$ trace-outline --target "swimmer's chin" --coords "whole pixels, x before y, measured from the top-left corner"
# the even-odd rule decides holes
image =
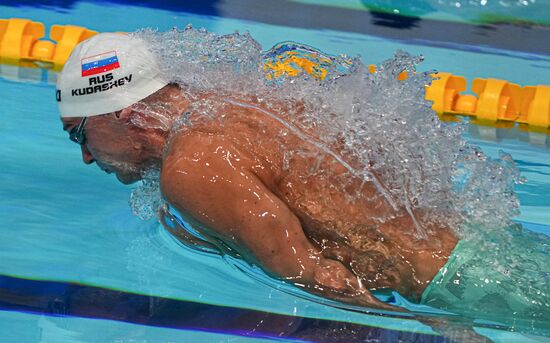
[[[140,176],[132,175],[125,175],[117,173],[116,172],[116,176],[118,180],[122,183],[126,185],[132,184],[142,179],[141,178]]]

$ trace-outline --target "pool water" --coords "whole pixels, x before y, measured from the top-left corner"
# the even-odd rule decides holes
[[[237,261],[228,261],[219,256],[187,250],[170,237],[155,220],[143,221],[131,214],[128,201],[132,187],[119,184],[113,176],[82,163],[79,150],[61,129],[54,93],[55,74],[36,70],[20,70],[0,65],[0,106],[2,113],[0,136],[0,328],[4,342],[256,342],[270,340],[293,341],[350,341],[356,339],[378,341],[443,341],[427,326],[411,319],[364,313],[330,307],[290,293],[287,286],[277,282],[268,282],[258,271],[257,276],[243,273]],[[285,27],[222,17],[217,13],[191,13],[174,9],[76,1],[63,8],[48,4],[38,7],[0,5],[0,18],[20,17],[42,22],[48,27],[54,24],[77,24],[99,31],[131,31],[145,27],[155,27],[162,31],[191,24],[221,34],[248,30],[266,49],[284,40],[304,42],[331,54],[361,55],[366,63],[381,63],[399,49],[427,57],[419,69],[447,71],[468,77],[496,77],[523,85],[549,83],[550,57],[546,55],[483,47],[453,49],[420,42],[384,39],[376,36],[338,31]],[[550,236],[550,172],[548,136],[538,133],[471,126],[465,136],[495,158],[501,149],[512,155],[527,182],[516,187],[521,203],[521,214],[517,219],[530,229]],[[528,337],[489,326],[475,329],[498,342],[545,341],[543,337]],[[21,75],[38,72],[34,82],[21,82],[13,79],[14,73]],[[193,307],[186,316],[174,309],[183,304]],[[230,328],[220,324],[239,317],[239,323]],[[292,331],[298,326],[304,335],[278,334]]]
[[[464,22],[483,23],[505,22],[510,23],[535,23],[541,25],[550,25],[550,21],[545,13],[547,2],[534,0],[526,1],[505,0],[497,1],[485,0],[471,1],[454,0],[450,1],[438,0],[395,1],[381,0],[341,0],[337,1],[325,0],[293,0],[297,2],[335,7],[350,8],[360,10],[367,10],[371,9],[414,17],[429,18],[437,20]]]

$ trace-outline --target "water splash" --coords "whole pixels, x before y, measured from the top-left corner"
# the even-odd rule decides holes
[[[261,47],[248,33],[242,34],[238,33],[222,36],[209,32],[204,29],[195,29],[189,24],[183,31],[176,28],[166,32],[157,32],[147,29],[138,32],[137,35],[148,42],[153,50],[161,59],[161,66],[172,82],[184,84],[196,90],[208,90],[217,89],[230,90],[236,85],[246,85],[263,83],[257,78],[261,62]],[[240,75],[238,79],[233,76]]]
[[[129,203],[133,213],[142,220],[148,220],[156,217],[161,207],[164,203],[160,190],[160,170],[148,170],[142,174],[142,179],[138,187],[133,189],[131,193]]]
[[[291,130],[318,133],[308,139],[326,153],[336,154],[342,161],[352,160],[359,163],[349,164],[350,175],[363,179],[365,183],[378,183],[379,192],[392,206],[404,209],[415,219],[419,239],[427,235],[421,223],[440,223],[454,228],[459,235],[466,235],[465,227],[483,226],[497,228],[508,225],[512,217],[519,213],[519,203],[513,188],[521,179],[510,155],[502,154],[498,160],[487,157],[479,148],[468,143],[462,137],[464,125],[456,123],[444,123],[439,120],[424,97],[426,88],[433,80],[429,73],[415,70],[423,59],[398,50],[395,56],[378,66],[375,73],[371,73],[359,58],[337,57],[331,63],[338,63],[338,58],[346,62],[345,73],[334,72],[322,79],[303,73],[276,83],[266,81],[270,72],[264,69],[265,56],[275,56],[275,50],[262,52],[260,46],[248,33],[220,36],[202,29],[196,30],[189,26],[183,30],[174,29],[168,32],[141,31],[136,34],[150,43],[154,52],[160,57],[162,70],[185,89],[218,93],[220,102],[198,101],[191,110],[213,120],[230,101],[223,101],[226,94],[241,94],[243,99],[252,96],[275,114],[279,103],[300,104],[300,110],[291,109],[277,119]],[[157,199],[158,192],[151,190],[159,184],[147,179],[139,192],[133,193],[133,210],[140,215],[145,215],[143,198]],[[304,153],[298,149],[288,148],[281,163],[290,172],[298,172],[290,166],[294,157]],[[357,191],[346,191],[350,201],[364,195]],[[318,174],[321,163],[312,165],[308,173]],[[404,70],[410,76],[401,82],[396,78]],[[378,220],[385,221],[393,215],[389,213]],[[342,180],[341,188],[345,189],[347,180]]]

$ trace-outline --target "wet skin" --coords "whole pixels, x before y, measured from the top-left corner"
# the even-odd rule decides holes
[[[450,229],[422,222],[428,233],[427,239],[417,239],[413,218],[402,209],[393,209],[373,184],[354,176],[343,163],[365,168],[346,156],[338,146],[332,146],[329,153],[304,137],[311,137],[315,142],[315,132],[295,132],[275,118],[284,118],[284,107],[270,109],[252,99],[242,100],[224,99],[223,113],[216,113],[216,119],[204,120],[191,114],[189,120],[192,124],[174,132],[170,137],[144,131],[140,139],[127,123],[127,118],[136,114],[128,110],[119,118],[109,115],[89,118],[87,129],[88,143],[82,147],[83,160],[87,163],[98,162],[103,168],[116,173],[118,178],[125,183],[136,181],[141,170],[154,165],[161,168],[161,190],[166,200],[189,219],[199,224],[198,228],[206,237],[223,242],[248,260],[259,265],[268,273],[303,287],[311,292],[344,302],[387,309],[391,307],[376,300],[368,290],[388,288],[393,289],[414,300],[418,300],[424,289],[447,260],[457,241]],[[190,102],[180,99],[179,103],[171,97],[176,115]],[[160,153],[148,152],[137,146],[159,144]],[[78,124],[79,118],[64,119],[66,131]],[[284,152],[300,150],[301,154],[288,160]],[[117,166],[117,161],[126,161],[131,168]],[[377,219],[388,215],[392,218],[381,222]],[[163,145],[168,143],[168,149],[162,154]],[[118,135],[118,141],[111,140],[112,135]],[[356,194],[351,201],[347,195]],[[319,166],[311,173],[312,165]]]

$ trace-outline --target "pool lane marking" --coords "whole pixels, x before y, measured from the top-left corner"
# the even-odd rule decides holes
[[[394,330],[351,323],[286,315],[253,310],[229,307],[137,294],[97,287],[64,282],[31,280],[0,275],[0,310],[46,315],[112,320],[155,327],[229,334],[241,336],[271,339],[279,339],[283,338],[322,342],[337,331],[342,335],[348,334],[350,339],[359,339],[364,336],[370,339],[376,337],[381,341],[414,340],[426,341],[437,343],[446,341],[444,337],[427,334]]]

